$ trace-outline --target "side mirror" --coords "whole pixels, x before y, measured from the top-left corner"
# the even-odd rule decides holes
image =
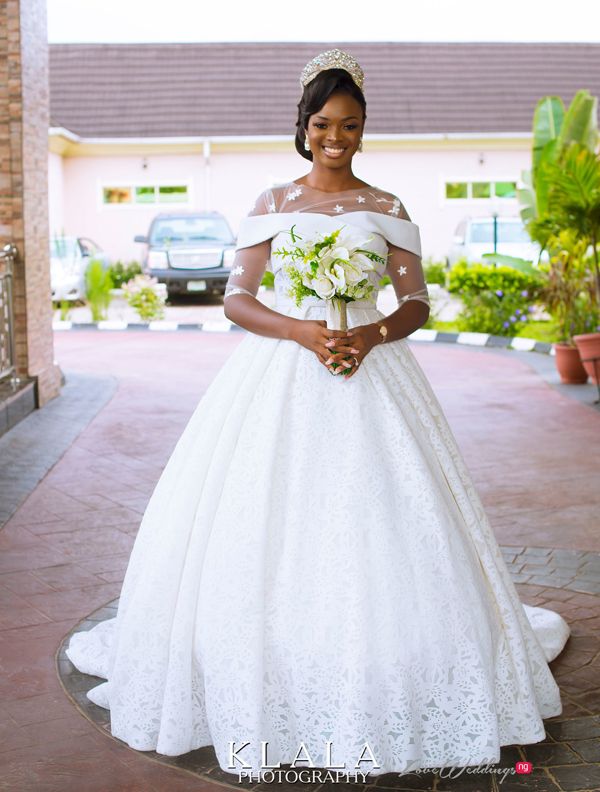
[[[136,235],[134,238],[134,242],[146,244],[148,243],[148,237],[144,235]]]

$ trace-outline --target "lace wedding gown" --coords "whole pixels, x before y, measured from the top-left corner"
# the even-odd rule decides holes
[[[562,650],[570,630],[558,613],[522,605],[468,472],[436,398],[404,339],[374,347],[351,379],[331,374],[312,353],[295,342],[248,333],[219,371],[194,411],[160,478],[145,511],[126,572],[116,617],[71,637],[67,655],[80,671],[106,679],[87,693],[93,702],[110,710],[112,734],[137,749],[175,756],[212,744],[222,770],[236,775],[241,765],[228,766],[230,742],[253,771],[261,771],[261,741],[268,741],[268,763],[291,763],[303,742],[317,767],[326,766],[325,742],[332,742],[331,762],[351,770],[367,742],[378,765],[360,764],[373,775],[430,767],[469,766],[498,762],[500,745],[537,743],[546,737],[542,719],[562,713],[559,691],[547,663]],[[295,317],[325,319],[325,302],[307,297],[299,309],[285,293],[290,283],[273,251],[290,242],[289,227],[302,236],[344,226],[366,238],[369,248],[390,258],[372,276],[375,287],[387,271],[400,304],[409,299],[427,299],[420,259],[419,231],[396,196],[372,186],[330,194],[294,182],[263,192],[241,227],[226,300],[241,292],[256,295],[266,267],[275,273],[276,311]],[[374,297],[348,304],[349,327],[385,317],[376,307]]]

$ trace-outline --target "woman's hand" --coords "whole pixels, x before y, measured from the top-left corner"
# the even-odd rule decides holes
[[[380,343],[381,336],[378,328],[375,323],[352,327],[347,331],[336,331],[343,333],[343,341],[327,341],[324,346],[332,352],[325,362],[330,371],[333,363],[337,363],[340,370],[348,378],[354,375],[365,357],[373,347]],[[331,335],[334,331],[327,330]]]
[[[290,338],[316,354],[318,360],[330,370],[332,369],[326,363],[330,355],[330,351],[326,346],[326,342],[333,338],[341,340],[333,343],[339,343],[347,337],[347,331],[327,329],[326,320],[306,320],[298,319],[294,324]]]

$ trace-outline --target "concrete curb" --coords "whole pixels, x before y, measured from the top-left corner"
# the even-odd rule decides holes
[[[55,320],[52,326],[54,331],[81,330],[106,331],[125,330],[165,332],[176,331],[196,331],[213,332],[246,331],[241,327],[226,320],[211,320],[201,323],[180,323],[172,321],[159,320],[148,322],[132,323],[124,321],[113,320],[85,323]],[[429,329],[419,329],[408,337],[412,341],[440,342],[482,347],[509,349],[520,351],[532,351],[544,354],[554,355],[553,344],[522,337],[508,337],[472,332],[446,332]]]

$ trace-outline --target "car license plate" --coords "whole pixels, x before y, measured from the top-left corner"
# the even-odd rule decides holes
[[[202,291],[206,290],[206,280],[199,280],[197,281],[188,281],[187,286],[188,291]]]

